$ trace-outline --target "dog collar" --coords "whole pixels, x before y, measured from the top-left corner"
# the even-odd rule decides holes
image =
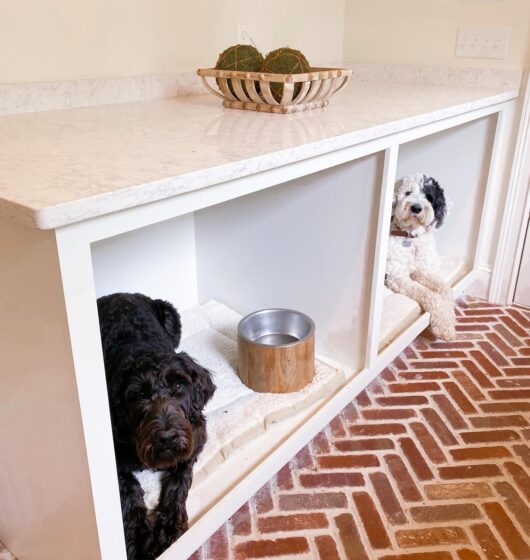
[[[391,229],[390,234],[391,236],[402,237],[410,239],[414,239],[415,237],[410,234],[410,232],[406,232],[402,230],[398,229]],[[432,219],[434,220],[426,227],[429,228],[432,226],[436,223],[436,219]]]
[[[407,238],[411,237],[410,234],[410,233],[402,231],[403,230],[391,230],[390,233],[390,235],[399,237],[403,237]]]

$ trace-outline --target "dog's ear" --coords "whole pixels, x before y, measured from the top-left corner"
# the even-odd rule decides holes
[[[424,194],[431,204],[433,208],[435,219],[435,227],[438,228],[442,226],[448,214],[448,202],[444,190],[434,178],[427,175],[424,175],[422,190],[423,190]]]
[[[179,346],[181,337],[181,323],[180,316],[174,306],[168,302],[160,299],[152,300],[153,309],[158,319],[166,331],[170,336],[175,345],[175,349]]]
[[[394,186],[393,200],[392,203],[392,215],[393,215],[395,207],[397,203],[398,195],[400,189],[403,183],[404,179],[405,178],[400,178],[402,179],[397,180]]]
[[[181,352],[177,356],[182,366],[188,373],[192,380],[192,398],[190,416],[190,421],[195,425],[199,424],[202,419],[202,412],[205,405],[214,394],[215,388],[210,372],[201,366],[191,358],[188,354]]]

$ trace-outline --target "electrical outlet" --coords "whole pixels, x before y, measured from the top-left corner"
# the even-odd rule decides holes
[[[237,44],[253,45],[252,40],[251,30],[249,26],[241,24],[237,24]]]
[[[510,28],[485,28],[461,27],[458,31],[455,54],[456,57],[471,58],[498,59],[505,59],[507,50]]]

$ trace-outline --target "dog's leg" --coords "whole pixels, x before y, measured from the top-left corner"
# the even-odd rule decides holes
[[[152,531],[147,516],[147,511],[144,502],[144,495],[141,487],[137,480],[131,472],[119,471],[118,476],[123,520],[128,560],[153,560],[155,557],[150,553],[152,537]]]
[[[167,473],[162,482],[162,488],[159,503],[155,511],[155,519],[153,533],[153,551],[156,557],[165,550],[188,529],[188,518],[186,508],[186,502],[188,494],[192,481],[192,471],[193,463],[189,461],[184,463],[179,463],[176,468]]]
[[[453,304],[449,305],[446,299],[417,282],[408,277],[400,276],[388,276],[386,280],[386,284],[390,289],[413,299],[419,303],[421,307],[431,315],[430,324],[433,332],[436,337],[445,340],[452,340],[456,337],[455,330],[455,322],[454,309]]]
[[[417,269],[411,272],[411,278],[415,281],[421,284],[430,290],[439,294],[445,297],[451,298],[453,301],[453,292],[451,287],[438,275],[429,271],[421,269]]]

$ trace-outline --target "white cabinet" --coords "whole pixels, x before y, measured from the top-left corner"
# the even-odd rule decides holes
[[[418,310],[404,322],[399,309],[395,312],[399,325],[381,346],[382,326],[388,323],[384,277],[392,194],[396,175],[423,170],[439,178],[455,204],[452,215],[440,233],[440,250],[465,262],[454,289],[460,294],[476,276],[478,252],[484,232],[483,215],[493,186],[491,161],[496,163],[503,115],[515,93],[496,100],[488,97],[477,109],[455,106],[432,119],[400,106],[399,119],[392,119],[395,103],[389,104],[386,124],[363,128],[365,116],[352,112],[354,132],[343,130],[339,141],[328,138],[321,142],[337,142],[334,149],[320,151],[308,140],[298,143],[304,157],[228,179],[218,179],[219,168],[206,173],[209,183],[196,190],[130,205],[136,192],[115,193],[107,197],[117,210],[110,214],[89,206],[89,197],[76,199],[69,222],[51,231],[32,229],[5,218],[0,222],[1,240],[0,306],[4,325],[9,325],[9,335],[0,337],[0,351],[5,363],[0,380],[0,425],[11,428],[0,432],[0,451],[4,476],[0,477],[0,494],[12,515],[0,517],[0,531],[8,547],[21,557],[38,560],[125,560],[121,512],[96,305],[97,296],[116,291],[138,291],[172,301],[181,311],[214,298],[242,314],[262,307],[283,306],[303,310],[316,321],[318,356],[344,372],[343,383],[306,409],[266,429],[252,445],[241,446],[192,488],[189,505],[193,525],[161,558],[168,560],[186,558],[348,403],[428,325],[428,317]],[[272,132],[292,121],[258,121],[265,115],[254,114],[251,123],[265,122]],[[65,217],[60,206],[41,209],[41,216]],[[293,124],[309,126],[318,117],[294,115]],[[232,122],[250,118],[246,115],[222,116]]]

